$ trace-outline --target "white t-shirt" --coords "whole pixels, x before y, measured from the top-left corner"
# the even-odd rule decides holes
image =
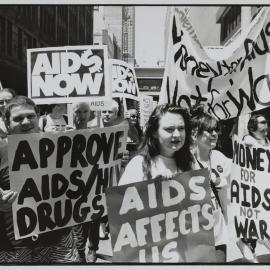
[[[48,132],[49,131],[64,131],[66,128],[67,124],[63,116],[57,119],[52,118],[49,113],[46,117],[47,119],[47,120],[46,124],[44,128],[44,131]],[[41,126],[43,125],[42,120],[43,120],[41,116],[40,121],[41,121],[40,124],[41,130],[42,128]]]
[[[220,151],[212,150],[210,156],[210,162],[204,162],[198,159],[198,162],[195,162],[194,169],[200,169],[201,167],[199,163],[205,168],[211,169],[211,176],[217,190],[222,189],[220,188],[225,188],[225,195],[226,193],[226,187],[229,183],[229,180],[231,168],[231,160],[224,155]],[[215,244],[216,246],[224,244],[227,244],[228,240],[228,231],[226,223],[220,207],[215,195],[212,190],[211,197],[213,206],[214,224],[214,232]],[[225,204],[221,205],[224,206]]]
[[[169,158],[159,155],[158,155],[151,160],[151,174],[152,178],[154,178],[160,175],[169,178],[175,174],[181,172],[181,170],[177,167],[174,159],[173,158]],[[143,156],[139,155],[138,155],[131,159],[131,160],[126,167],[124,172],[120,180],[118,185],[122,185],[134,183],[143,181],[144,174],[143,173]]]

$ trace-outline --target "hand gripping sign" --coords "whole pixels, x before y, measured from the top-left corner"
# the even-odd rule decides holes
[[[213,228],[213,218],[210,191],[209,178],[207,170],[202,170],[192,171],[179,174],[170,180],[159,178],[118,187],[109,188],[106,192],[107,204],[113,252],[113,262],[137,262],[148,263],[152,262],[156,263],[183,262],[215,262],[215,254]]]
[[[127,126],[120,126],[91,130],[82,130],[63,132],[32,133],[27,136],[17,135],[9,136],[8,154],[9,160],[9,170],[11,190],[18,191],[18,196],[13,204],[13,215],[15,238],[19,239],[71,226],[100,218],[107,213],[105,190],[108,186],[116,185],[120,176],[121,162],[121,156],[126,147]]]
[[[108,59],[106,46],[71,46],[67,47],[58,47],[31,49],[27,49],[28,81],[28,96],[35,101],[36,104],[70,103],[77,102],[89,102],[93,110],[97,109],[101,110],[106,109],[110,109],[111,103],[111,90],[109,85],[108,72]]]

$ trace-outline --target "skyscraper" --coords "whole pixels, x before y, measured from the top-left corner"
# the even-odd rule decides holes
[[[133,65],[135,65],[135,16],[135,7],[133,6],[123,6],[122,9],[122,44],[123,60]]]

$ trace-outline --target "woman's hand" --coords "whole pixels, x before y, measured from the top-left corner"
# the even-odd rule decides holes
[[[4,190],[0,188],[0,211],[3,212],[7,212],[11,210],[12,203],[14,202],[17,196],[17,192],[15,192],[11,190]]]

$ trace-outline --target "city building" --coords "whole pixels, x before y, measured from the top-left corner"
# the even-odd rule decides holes
[[[135,6],[123,6],[122,9],[122,46],[123,60],[135,66],[136,62],[135,57]]]
[[[27,95],[27,77],[26,54],[26,50],[30,48],[48,47],[52,47],[70,45],[86,45],[93,44],[93,6],[59,5],[0,5],[0,80],[3,87],[11,87],[19,94]]]
[[[153,96],[153,98],[154,102],[158,102],[159,98],[164,71],[164,68],[145,68],[135,67],[135,71],[140,92],[141,93],[148,95]]]
[[[94,25],[93,44],[100,45],[107,45],[108,51],[108,57],[115,59],[122,59],[121,47],[122,47],[121,31],[119,34],[119,22],[120,24],[120,32],[121,30],[121,14],[118,13],[119,9],[121,12],[121,7],[113,6],[94,6]],[[119,21],[120,18],[120,23]]]

